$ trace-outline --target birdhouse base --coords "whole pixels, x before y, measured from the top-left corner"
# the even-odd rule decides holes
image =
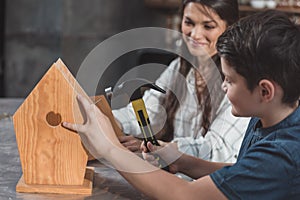
[[[94,172],[94,168],[92,167],[87,167],[86,170],[84,181],[83,185],[73,185],[75,186],[69,185],[36,185],[38,184],[32,185],[26,184],[24,181],[23,174],[18,183],[16,186],[16,191],[22,193],[46,193],[67,194],[88,194],[86,195],[92,194],[93,180]]]

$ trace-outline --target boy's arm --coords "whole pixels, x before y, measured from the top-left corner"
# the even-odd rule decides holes
[[[223,163],[206,161],[201,159],[198,159],[194,157],[189,155],[183,154],[176,162],[176,164],[178,168],[178,172],[180,172],[192,178],[197,179],[203,177],[212,173],[226,166],[230,166],[233,164],[229,163]]]
[[[194,182],[188,182],[155,167],[150,164],[126,149],[119,141],[115,134],[109,119],[94,105],[89,104],[88,100],[78,97],[79,103],[83,108],[83,113],[86,117],[86,122],[82,125],[78,124],[62,123],[65,127],[78,132],[81,136],[83,142],[85,146],[96,158],[100,155],[112,164],[120,173],[125,178],[135,187],[147,195],[156,199],[225,199],[225,196],[217,188],[209,176],[206,176]],[[199,160],[199,165],[202,161],[202,172],[208,173],[209,170],[205,170],[204,168],[210,168],[209,162]]]
[[[212,180],[209,176],[205,176],[195,181],[188,182],[174,175],[159,169],[154,170],[148,173],[132,173],[119,171],[122,176],[131,184],[140,191],[150,197],[154,199],[202,199],[216,199],[221,200],[226,198],[222,192],[218,189]],[[134,162],[138,165],[138,163],[143,162],[143,160]],[[146,164],[145,168],[149,167],[147,162]]]
[[[105,157],[118,171],[126,180],[136,188],[148,196],[157,199],[226,199],[222,192],[218,189],[210,177],[207,175],[193,182],[188,182],[151,165],[134,154],[121,145],[116,144],[108,152]],[[182,165],[179,167],[184,171],[189,168],[193,168],[192,172],[197,173],[201,173],[200,177],[222,167],[224,165],[220,163],[214,163],[191,157],[190,155],[182,158]],[[192,162],[190,163],[183,163],[185,162]],[[201,167],[197,170],[195,169]]]
[[[151,154],[145,153],[149,151],[148,150],[156,154],[160,155],[161,158],[169,164],[169,169],[171,173],[175,173],[179,172],[189,176],[194,179],[197,179],[210,174],[226,166],[231,166],[233,163],[229,163],[213,162],[207,161],[182,153],[177,149],[176,144],[172,143],[166,143],[159,140],[160,146],[152,145],[149,141],[147,144],[147,148],[143,145],[140,146],[143,151],[143,155],[144,159],[158,167],[155,157]]]

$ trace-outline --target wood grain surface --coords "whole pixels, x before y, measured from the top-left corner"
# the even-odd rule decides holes
[[[61,60],[59,60],[52,65],[48,71],[42,78],[13,116],[14,125],[18,147],[24,178],[25,184],[66,185],[81,185],[83,184],[87,161],[87,154],[81,143],[79,135],[62,127],[61,122],[66,121],[77,123],[82,123],[83,121],[75,96],[79,93],[89,99],[85,93],[78,84],[75,79]]]
[[[22,176],[19,181],[16,187],[16,191],[18,192],[25,193],[45,193],[66,194],[91,194],[92,192],[94,169],[93,167],[87,167],[85,176],[84,181],[82,185],[74,185],[76,186],[70,185],[67,186],[63,185],[37,185],[33,184],[29,185],[24,182],[24,177]]]

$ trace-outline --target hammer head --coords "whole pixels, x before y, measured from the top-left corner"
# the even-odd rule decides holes
[[[131,101],[142,98],[143,95],[142,90],[143,89],[151,88],[163,93],[166,93],[166,91],[161,88],[154,83],[149,81],[145,79],[131,79],[133,80],[129,80],[125,81],[119,85],[114,88],[112,93],[114,97],[115,97],[121,94],[126,94],[130,97],[130,101]]]

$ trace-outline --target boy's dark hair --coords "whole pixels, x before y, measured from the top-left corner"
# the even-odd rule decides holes
[[[237,23],[228,28],[219,38],[217,44],[217,48],[219,55],[227,61],[230,66],[234,68],[237,73],[241,75],[246,79],[248,88],[251,92],[256,87],[260,80],[265,79],[273,80],[283,88],[284,94],[282,102],[287,104],[291,104],[298,100],[300,95],[300,27],[293,22],[282,12],[273,10],[267,10],[269,11],[260,12],[246,17],[242,19]]]

